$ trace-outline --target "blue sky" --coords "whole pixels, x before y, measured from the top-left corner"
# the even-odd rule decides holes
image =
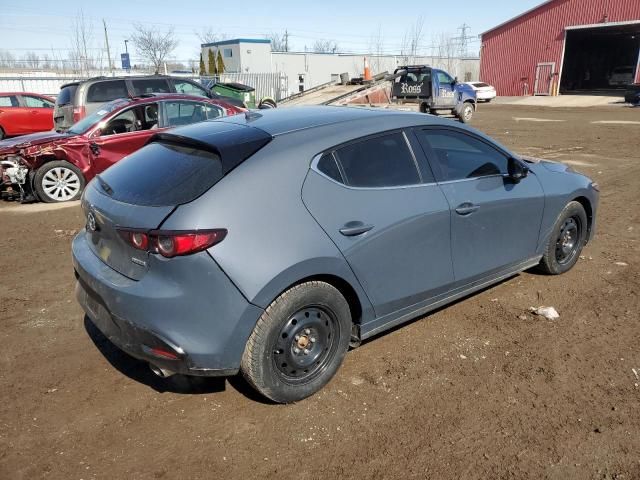
[[[448,0],[441,1],[397,0],[390,1],[370,0],[366,2],[340,1],[286,1],[242,0],[237,2],[225,1],[131,1],[112,0],[104,1],[63,1],[23,0],[11,2],[5,0],[0,17],[0,47],[21,58],[29,49],[41,53],[59,52],[65,55],[71,44],[70,33],[73,20],[81,8],[92,29],[91,47],[97,50],[104,47],[103,18],[107,23],[110,43],[113,57],[124,50],[124,39],[129,37],[133,22],[142,22],[162,30],[173,26],[179,45],[173,55],[174,60],[185,61],[198,56],[200,42],[195,32],[210,27],[229,38],[245,37],[262,38],[269,33],[289,31],[292,50],[303,51],[305,46],[311,47],[317,39],[335,40],[340,51],[367,52],[374,34],[380,28],[386,53],[398,52],[405,32],[418,15],[425,17],[424,29],[419,51],[429,53],[434,37],[442,33],[460,35],[458,28],[464,23],[470,26],[468,34],[473,35],[475,43],[469,44],[476,53],[479,45],[475,37],[480,33],[542,2],[538,0]]]

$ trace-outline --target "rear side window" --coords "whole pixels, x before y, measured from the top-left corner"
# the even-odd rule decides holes
[[[115,80],[111,81],[104,81],[93,84],[89,86],[87,94],[87,103],[105,103],[120,98],[126,98],[129,96],[124,80]]]
[[[60,106],[69,104],[73,103],[75,93],[77,89],[77,85],[70,85],[61,89],[57,97],[56,102]]]
[[[416,132],[420,142],[428,149],[430,147],[435,157],[431,161],[436,163],[440,172],[439,181],[449,181],[503,174],[507,173],[508,158],[503,154],[483,141],[464,133],[448,130],[439,130],[427,129]]]
[[[112,199],[126,203],[149,206],[169,206],[190,202],[204,193],[223,177],[222,161],[218,155],[198,149],[166,143],[151,143],[117,163],[99,175],[98,182],[103,181],[109,186]]]
[[[193,84],[193,83],[182,80],[175,80],[173,81],[176,92],[179,93],[207,97],[207,91],[203,88]]]
[[[17,107],[19,106],[18,101],[16,96],[0,96],[0,107]]]
[[[372,188],[379,187],[388,187],[412,185],[420,183],[420,177],[415,163],[404,136],[400,133],[393,133],[364,140],[339,148],[335,153],[344,173],[346,183],[351,186]]]
[[[199,103],[183,101],[171,101],[169,102],[164,102],[167,125],[171,127],[186,125],[203,121],[207,119],[207,115],[204,105]]]
[[[327,153],[322,156],[317,165],[318,170],[334,180],[341,183],[344,183],[343,179],[336,161],[332,153]]]
[[[154,93],[170,93],[172,92],[166,79],[151,78],[149,79],[137,79],[131,81],[133,86],[134,95],[138,96],[140,95]]]
[[[45,99],[38,97],[31,96],[25,95],[21,95],[24,101],[26,106],[30,108],[53,108],[53,104]]]

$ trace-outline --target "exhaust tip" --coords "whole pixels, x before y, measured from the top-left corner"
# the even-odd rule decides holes
[[[172,376],[175,375],[175,372],[165,369],[164,369],[152,364],[148,364],[152,372],[157,376],[161,378],[167,378]]]

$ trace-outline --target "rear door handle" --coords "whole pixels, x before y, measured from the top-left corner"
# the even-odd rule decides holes
[[[455,210],[457,214],[464,216],[469,215],[473,213],[479,209],[481,207],[478,205],[476,205],[469,202],[465,202],[465,203],[460,204]]]
[[[342,235],[347,236],[357,236],[365,233],[369,231],[375,227],[372,225],[365,225],[364,223],[356,221],[352,221],[354,222],[349,222],[342,228],[339,231]]]

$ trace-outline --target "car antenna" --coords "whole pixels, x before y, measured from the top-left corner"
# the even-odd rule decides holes
[[[262,114],[259,113],[254,111],[246,111],[245,113],[245,117],[246,121],[250,121],[258,119],[262,117]]]

